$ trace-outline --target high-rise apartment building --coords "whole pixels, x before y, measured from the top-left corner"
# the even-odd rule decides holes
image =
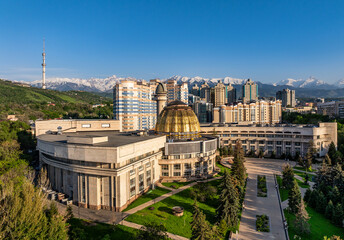
[[[282,114],[281,101],[277,100],[278,101],[260,101],[249,103],[239,103],[234,105],[226,106],[223,105],[219,107],[214,108],[213,113],[213,123],[231,123],[264,124],[273,124],[280,123]]]
[[[195,96],[200,96],[200,88],[196,85],[194,85],[191,90],[191,94],[193,94]]]
[[[208,84],[206,83],[204,84],[202,84],[200,88],[200,97],[206,101],[206,102],[210,102],[211,100],[211,90]]]
[[[317,112],[318,114],[327,115],[331,117],[335,117],[344,118],[344,101],[333,101],[329,102],[319,103],[317,105]]]
[[[222,105],[226,104],[228,100],[227,97],[227,86],[223,84],[223,83],[219,81],[218,83],[213,89],[214,94],[212,104],[213,102],[214,107],[222,106]]]
[[[175,100],[179,100],[187,104],[188,104],[188,87],[187,83],[178,84],[176,80],[175,80],[169,79],[171,80],[168,80],[166,85],[167,89],[167,96],[168,102],[171,102]]]
[[[276,99],[281,100],[282,100],[282,107],[288,107],[286,106],[295,107],[296,103],[295,96],[295,90],[285,89],[282,90],[277,92],[276,93]]]
[[[257,101],[258,99],[258,88],[257,84],[256,84],[250,79],[248,79],[244,85],[242,87],[242,102],[245,103],[249,103],[252,101]]]
[[[194,111],[200,123],[208,123],[212,122],[212,121],[213,104],[209,103],[203,100],[204,101],[199,101],[194,103],[192,107],[193,107],[193,111]]]
[[[155,90],[160,80],[152,80],[148,83],[144,81],[139,82],[135,80],[122,80],[121,82],[116,84],[113,90],[113,107],[114,119],[121,120],[122,127],[122,131],[129,131],[150,129],[154,128],[156,123],[157,117],[157,103],[153,99],[154,93],[155,95]]]
[[[228,87],[227,85],[227,100],[228,98],[227,102],[230,104],[232,104],[236,102],[237,101],[236,98],[236,90],[230,83]]]

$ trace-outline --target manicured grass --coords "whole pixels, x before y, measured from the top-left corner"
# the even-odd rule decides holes
[[[120,240],[125,239],[136,239],[136,235],[140,230],[135,229],[128,227],[120,225],[116,225],[116,226],[108,224],[102,223],[97,223],[81,219],[75,218],[74,217],[71,221],[71,225],[72,227],[82,229],[84,233],[85,237],[85,239],[100,240],[104,238],[107,234],[110,238],[108,239],[116,239]]]
[[[160,196],[169,192],[171,191],[163,188],[157,187],[153,190],[150,190],[150,191],[144,194],[137,199],[128,206],[124,211],[126,211],[136,207],[140,205],[156,198]]]
[[[163,200],[153,205],[154,210],[150,210],[147,208],[140,211],[135,214],[128,216],[126,220],[140,224],[144,224],[150,222],[163,223],[167,229],[167,231],[175,234],[190,238],[191,236],[191,226],[193,207],[194,200],[191,195],[190,192],[192,188],[190,188]],[[212,224],[216,223],[215,222],[216,209],[218,205],[218,195],[212,200],[208,199],[204,202],[198,202],[199,207],[203,212],[206,216],[206,219]],[[174,216],[172,213],[172,207],[179,206],[184,207],[184,215],[181,217]],[[220,180],[215,180],[208,183],[206,183],[216,187],[220,184]]]
[[[295,166],[295,167],[292,168],[294,169],[303,171],[307,170],[304,168],[299,166]],[[317,171],[313,169],[310,171],[308,169],[308,172],[315,172]]]
[[[287,190],[283,188],[282,187],[282,178],[278,175],[276,176],[279,187],[280,197],[282,202],[288,199],[288,190]]]
[[[266,180],[266,176],[262,176],[258,175],[257,178],[257,196],[260,197],[267,197],[267,191]]]
[[[181,187],[189,184],[193,182],[191,181],[189,182],[170,182],[162,183],[162,185],[163,185],[170,188],[175,189],[177,189]]]
[[[306,185],[303,181],[299,181],[301,180],[295,178],[299,186],[299,187],[304,188],[309,188],[310,187],[307,183]]]
[[[344,237],[344,228],[341,228],[334,225],[327,219],[321,214],[317,212],[313,209],[309,207],[305,207],[310,217],[309,224],[310,224],[311,232],[309,235],[303,235],[302,234],[301,239],[306,240],[323,240],[324,236],[328,236],[329,237],[335,235],[339,236]],[[294,239],[294,235],[298,235],[299,236],[298,232],[295,230],[294,223],[295,217],[294,215],[289,213],[288,211],[284,210],[285,216],[288,222],[288,231],[290,239]]]
[[[226,170],[230,172],[231,170],[231,169],[224,166],[217,162],[216,165],[219,169],[220,167],[220,173],[216,174],[219,176],[223,176],[225,171]]]

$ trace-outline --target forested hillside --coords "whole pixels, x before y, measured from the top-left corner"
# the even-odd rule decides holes
[[[39,88],[27,87],[12,83],[12,82],[0,80],[0,120],[5,120],[8,114],[14,114],[21,120],[27,121],[30,120],[35,120],[39,118],[45,119],[60,118],[112,118],[112,99],[110,98],[87,92],[75,91],[62,92],[53,90],[44,90]],[[92,107],[93,104],[103,104],[106,106],[100,107]]]

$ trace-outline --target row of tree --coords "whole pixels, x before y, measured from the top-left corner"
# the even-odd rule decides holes
[[[344,172],[341,165],[338,163],[335,165],[331,164],[331,159],[327,156],[327,161],[323,160],[322,168],[318,170],[315,184],[313,190],[308,189],[304,197],[305,202],[307,202],[309,206],[313,208],[320,213],[323,214],[335,224],[335,225],[343,227],[344,217]]]
[[[196,200],[194,206],[193,219],[191,224],[192,230],[192,235],[191,239],[203,240],[212,239],[223,239],[229,228],[232,232],[237,227],[239,220],[239,215],[244,194],[246,178],[246,170],[244,164],[244,153],[240,140],[236,144],[233,154],[234,155],[233,164],[230,172],[226,170],[219,186],[219,204],[216,213],[217,222],[212,228],[208,222],[207,223],[204,213],[199,208]]]

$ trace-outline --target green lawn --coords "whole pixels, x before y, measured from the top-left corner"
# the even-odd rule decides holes
[[[103,239],[106,235],[109,235],[110,239],[116,239],[120,240],[125,239],[136,239],[136,234],[141,230],[138,230],[128,227],[120,225],[113,226],[113,225],[102,223],[96,223],[81,219],[73,218],[71,221],[71,226],[79,228],[83,230],[85,237],[86,238],[79,238],[82,239],[86,239],[99,240]]]
[[[307,183],[306,185],[303,181],[299,181],[301,180],[295,178],[299,186],[299,187],[304,188],[309,188],[310,187]]]
[[[223,176],[225,171],[226,170],[230,172],[231,170],[231,169],[224,166],[217,162],[216,161],[216,165],[219,169],[220,167],[220,172],[216,175],[221,176]]]
[[[144,194],[137,199],[128,206],[124,211],[126,211],[136,207],[140,205],[158,197],[171,191],[163,188],[157,187],[153,190],[150,190],[150,191]]]
[[[344,228],[341,228],[334,225],[327,219],[321,214],[317,212],[313,209],[309,207],[306,208],[306,209],[310,217],[309,221],[311,229],[311,233],[307,236],[301,236],[303,240],[322,240],[324,236],[328,236],[329,237],[333,235],[341,236],[343,239],[344,235]],[[285,209],[284,212],[287,219],[289,228],[288,227],[288,231],[290,239],[294,239],[294,234],[298,235],[296,230],[295,229],[293,224],[295,219],[295,215],[288,213]]]
[[[189,184],[193,182],[194,181],[189,181],[191,182],[166,182],[161,184],[163,185],[170,188],[175,189],[177,189],[181,187]]]
[[[305,168],[299,166],[295,166],[295,167],[292,168],[294,169],[304,171],[305,171]],[[309,172],[315,172],[317,171],[313,169]]]
[[[191,229],[190,225],[192,218],[193,206],[194,200],[191,195],[190,192],[192,188],[189,188],[162,201],[152,205],[156,209],[150,210],[147,208],[140,211],[135,214],[128,216],[126,220],[140,224],[144,224],[150,222],[163,223],[167,229],[167,231],[175,234],[190,238],[191,236]],[[198,203],[199,207],[204,213],[206,215],[206,219],[212,224],[216,223],[215,222],[216,209],[218,204],[217,200],[218,196],[216,196],[216,199]],[[179,206],[184,207],[184,216],[180,217],[177,217],[172,214],[172,207]],[[216,187],[218,186],[221,180],[215,180],[208,183]]]
[[[279,187],[280,197],[282,202],[288,199],[288,190],[287,190],[283,188],[282,187],[282,178],[278,175],[276,176]]]

